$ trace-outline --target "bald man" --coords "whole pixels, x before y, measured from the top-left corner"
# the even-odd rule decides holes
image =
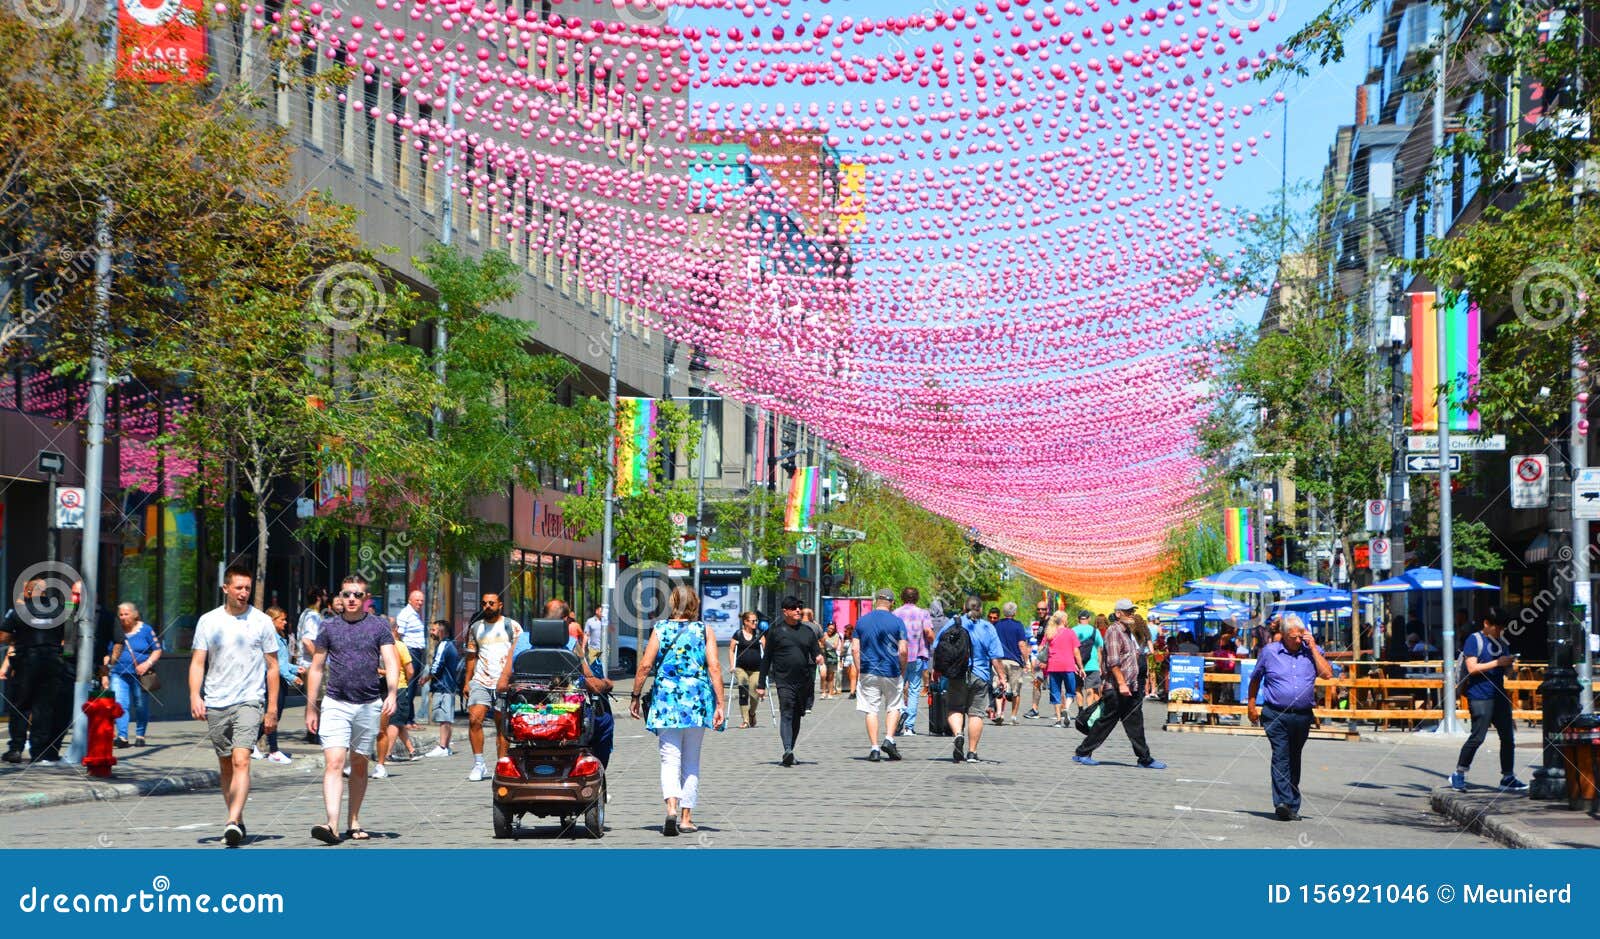
[[[395,625],[400,634],[402,643],[407,649],[413,662],[419,665],[426,661],[427,627],[421,615],[425,598],[423,591],[414,589],[408,596],[407,604],[396,614]],[[415,698],[422,682],[412,682],[403,692],[409,699],[408,706],[401,711],[416,715]],[[406,729],[418,729],[413,719]]]

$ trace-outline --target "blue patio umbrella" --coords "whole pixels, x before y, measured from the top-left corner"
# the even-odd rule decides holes
[[[1218,594],[1214,590],[1197,589],[1151,606],[1147,612],[1153,615],[1168,617],[1200,612],[1231,614],[1245,614],[1250,611],[1247,605]]]
[[[1405,593],[1417,591],[1443,591],[1443,574],[1438,568],[1423,567],[1408,570],[1398,576],[1357,589],[1356,593],[1363,594]],[[1452,590],[1500,590],[1496,586],[1454,575],[1452,582]]]
[[[1255,594],[1300,592],[1324,586],[1262,562],[1242,562],[1216,574],[1186,582],[1185,587],[1232,591]]]
[[[1314,588],[1274,602],[1272,606],[1276,610],[1313,612],[1332,611],[1348,614],[1351,608],[1352,598],[1348,591],[1329,588]],[[1362,602],[1376,602],[1374,597],[1361,597]]]

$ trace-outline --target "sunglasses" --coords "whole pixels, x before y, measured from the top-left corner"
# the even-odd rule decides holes
[[[338,596],[342,598],[355,599],[365,598],[366,594],[364,591],[341,591]]]

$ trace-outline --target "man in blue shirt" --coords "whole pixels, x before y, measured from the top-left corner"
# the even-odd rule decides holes
[[[1248,696],[1248,715],[1252,724],[1262,724],[1272,746],[1271,773],[1275,812],[1281,821],[1299,820],[1301,756],[1312,723],[1316,679],[1331,679],[1332,671],[1310,632],[1298,616],[1291,613],[1283,619],[1281,640],[1270,643],[1259,651],[1257,664],[1252,672]],[[1258,705],[1259,691],[1265,686],[1264,705]]]
[[[430,624],[429,632],[435,643],[434,652],[424,675],[415,684],[429,683],[430,718],[439,728],[438,744],[424,755],[427,759],[450,757],[453,753],[450,745],[457,705],[457,692],[462,685],[461,656],[450,637],[451,629],[449,621],[440,619]]]
[[[966,673],[943,675],[950,728],[955,738],[952,758],[954,762],[980,762],[977,752],[987,706],[989,692],[994,676],[1003,670],[1003,650],[992,625],[983,618],[981,602],[973,596],[966,601],[963,613],[940,630],[935,639],[934,662],[940,661],[938,646],[953,629],[963,629],[969,634],[971,648]]]
[[[891,612],[895,594],[888,587],[877,591],[874,598],[874,609],[858,621],[851,640],[854,659],[859,664],[860,672],[857,688],[857,711],[863,713],[871,747],[868,760],[876,763],[886,755],[891,762],[902,759],[893,738],[904,695],[903,678],[907,661],[908,647],[904,622]],[[886,735],[880,747],[878,735],[879,715],[884,711]]]
[[[1022,690],[1027,673],[1026,664],[1031,658],[1028,631],[1021,622],[1016,619],[1017,605],[1011,601],[1002,606],[1003,616],[993,625],[1002,651],[1003,670],[1000,674],[1000,699],[996,701],[995,724],[1003,724],[1005,720],[1003,712],[1005,702],[1010,701],[1011,722],[1015,725],[1019,715]]]
[[[1502,776],[1499,788],[1502,792],[1526,793],[1528,785],[1514,775],[1514,724],[1511,703],[1504,690],[1505,672],[1516,662],[1503,636],[1507,616],[1500,608],[1491,608],[1485,615],[1481,631],[1468,637],[1462,649],[1464,679],[1461,684],[1461,692],[1467,698],[1471,721],[1471,731],[1458,756],[1457,768],[1448,781],[1452,789],[1466,791],[1466,776],[1476,752],[1485,740],[1489,727],[1493,725],[1501,742],[1500,759]]]

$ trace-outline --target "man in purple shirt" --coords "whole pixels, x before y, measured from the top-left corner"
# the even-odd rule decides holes
[[[380,717],[394,714],[399,684],[399,662],[389,621],[366,610],[367,584],[363,576],[351,574],[344,579],[338,596],[345,601],[341,615],[323,623],[316,638],[308,698],[308,729],[319,736],[325,756],[323,792],[327,823],[313,827],[312,837],[329,845],[341,841],[337,831],[338,814],[344,787],[343,772],[347,756],[351,760],[347,839],[369,840],[358,819],[368,782],[368,759],[373,755]],[[326,695],[318,700],[325,681]]]
[[[1291,614],[1284,619],[1281,641],[1269,643],[1259,651],[1257,663],[1252,673],[1248,695],[1248,714],[1251,724],[1262,724],[1272,747],[1271,772],[1275,812],[1281,821],[1299,820],[1301,756],[1312,723],[1316,679],[1331,679],[1332,671],[1310,632],[1298,616]],[[1265,686],[1264,705],[1257,705],[1259,692]]]
[[[898,732],[908,736],[916,736],[915,727],[919,703],[924,685],[924,675],[929,666],[930,644],[934,634],[932,618],[927,611],[917,606],[920,596],[917,588],[908,586],[902,589],[900,596],[903,604],[892,612],[904,623],[907,648],[907,659],[904,685],[905,705],[901,719],[901,728]]]

